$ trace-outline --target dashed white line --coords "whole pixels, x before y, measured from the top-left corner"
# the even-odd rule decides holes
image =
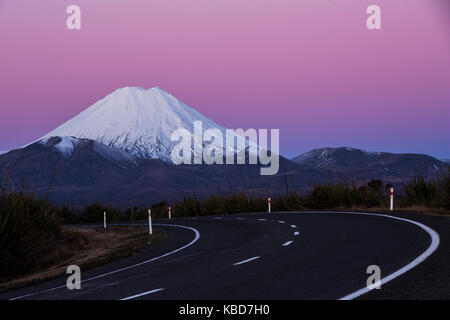
[[[132,299],[146,295],[154,293],[160,291],[164,290],[164,288],[159,288],[161,289],[157,289],[145,292],[131,296],[125,298],[119,299],[122,300],[128,300]]]
[[[236,220],[245,220],[245,218],[236,218]]]
[[[281,220],[277,222],[284,224],[286,222]]]
[[[260,256],[256,256],[251,258],[232,264],[234,265],[238,265],[246,263],[254,260],[260,258]]]
[[[298,236],[299,234],[299,232],[297,231],[293,233],[295,234],[293,235]]]
[[[265,219],[257,219],[260,221],[268,221]]]
[[[282,246],[286,246],[290,245],[293,241],[289,241],[285,242]]]
[[[297,228],[296,225],[291,225],[291,228]]]

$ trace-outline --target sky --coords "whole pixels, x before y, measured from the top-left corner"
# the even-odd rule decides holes
[[[123,86],[160,87],[218,123],[229,128],[280,129],[280,154],[291,158],[311,149],[329,146],[347,146],[374,151],[425,153],[441,158],[450,158],[450,7],[447,0],[159,0],[0,0],[0,151],[18,148],[44,135],[116,89]],[[375,3],[381,7],[381,30],[368,30],[366,26],[366,7]],[[68,30],[66,26],[66,9],[71,3],[81,7],[81,30]]]

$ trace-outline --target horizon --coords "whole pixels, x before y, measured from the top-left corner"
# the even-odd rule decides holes
[[[365,10],[370,1],[344,1],[327,6],[319,1],[305,1],[294,3],[288,0],[274,1],[264,0],[258,5],[234,0],[211,3],[201,0],[189,4],[156,0],[150,3],[129,0],[126,7],[103,0],[95,1],[78,0],[85,18],[81,30],[68,31],[65,26],[67,2],[49,0],[44,3],[0,2],[0,36],[3,40],[0,61],[2,76],[0,80],[0,150],[17,149],[46,134],[111,92],[126,85],[146,88],[159,86],[202,114],[227,128],[267,128],[280,129],[280,155],[290,159],[315,148],[344,146],[371,151],[427,154],[442,160],[450,158],[449,138],[450,100],[450,43],[448,35],[448,16],[442,1],[410,0],[406,11],[402,2],[378,1],[383,10],[382,29],[371,32],[365,26]]]
[[[317,146],[310,149],[302,152],[295,155],[287,156],[281,152],[279,154],[287,159],[291,160],[305,153],[318,149],[323,149],[330,148],[334,149],[341,148],[348,148],[370,152],[384,152],[398,154],[425,154],[433,157],[439,160],[448,160],[444,157],[439,157],[432,154],[423,153],[417,152],[407,152],[409,151],[401,152],[392,151],[384,150],[370,150],[363,147],[357,147],[349,145],[338,145],[332,146],[326,145],[328,146]],[[152,89],[159,89],[178,99],[177,97],[173,95],[169,92],[157,85],[147,88],[143,86],[135,86],[127,85],[116,89],[107,94],[103,97],[98,99],[98,101],[104,98],[118,90],[129,88],[133,88],[137,89],[142,90],[142,89],[148,91]],[[33,143],[37,142],[41,138],[36,138],[29,142],[28,142],[21,146],[12,148],[7,150],[0,149],[0,154],[7,153],[7,152],[23,148]],[[64,121],[60,124],[55,127],[56,128],[49,129],[47,133],[53,130],[67,121],[71,120],[73,117]],[[80,113],[91,107],[91,105],[80,111]],[[232,129],[234,130],[239,128],[227,128],[228,129]],[[190,107],[195,109],[195,107],[189,106]],[[216,119],[211,119],[214,121]],[[245,130],[246,128],[242,128]]]

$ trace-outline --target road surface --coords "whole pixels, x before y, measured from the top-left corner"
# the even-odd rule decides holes
[[[160,300],[187,299],[329,299],[450,298],[448,271],[448,245],[442,243],[441,227],[449,229],[450,221],[447,217],[408,215],[390,216],[382,214],[371,214],[332,212],[279,212],[184,218],[154,221],[154,229],[160,229],[168,235],[160,244],[150,246],[138,254],[82,273],[81,290],[67,290],[65,275],[60,278],[1,294],[0,299],[156,299]],[[371,265],[380,266],[383,283],[381,289],[369,291],[366,287],[367,269]],[[145,222],[135,222],[146,226]]]

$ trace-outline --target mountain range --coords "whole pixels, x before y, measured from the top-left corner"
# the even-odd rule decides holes
[[[431,156],[419,154],[397,154],[382,152],[370,152],[348,147],[315,149],[289,160],[280,156],[280,170],[276,176],[260,176],[259,165],[173,165],[169,157],[173,146],[170,136],[174,129],[183,128],[193,132],[193,121],[202,121],[204,129],[216,128],[225,133],[225,128],[190,107],[158,87],[148,89],[133,87],[125,87],[115,91],[49,133],[22,148],[0,155],[0,172],[4,173],[3,183],[17,189],[23,186],[40,194],[49,195],[56,203],[78,206],[97,201],[120,207],[151,204],[163,200],[172,201],[186,195],[204,196],[213,193],[228,193],[242,191],[275,195],[295,190],[303,192],[315,184],[338,180],[343,178],[363,183],[372,178],[380,178],[397,186],[401,186],[416,173],[423,173],[433,177],[446,169],[447,164]],[[238,137],[238,143],[246,143],[242,137]]]

